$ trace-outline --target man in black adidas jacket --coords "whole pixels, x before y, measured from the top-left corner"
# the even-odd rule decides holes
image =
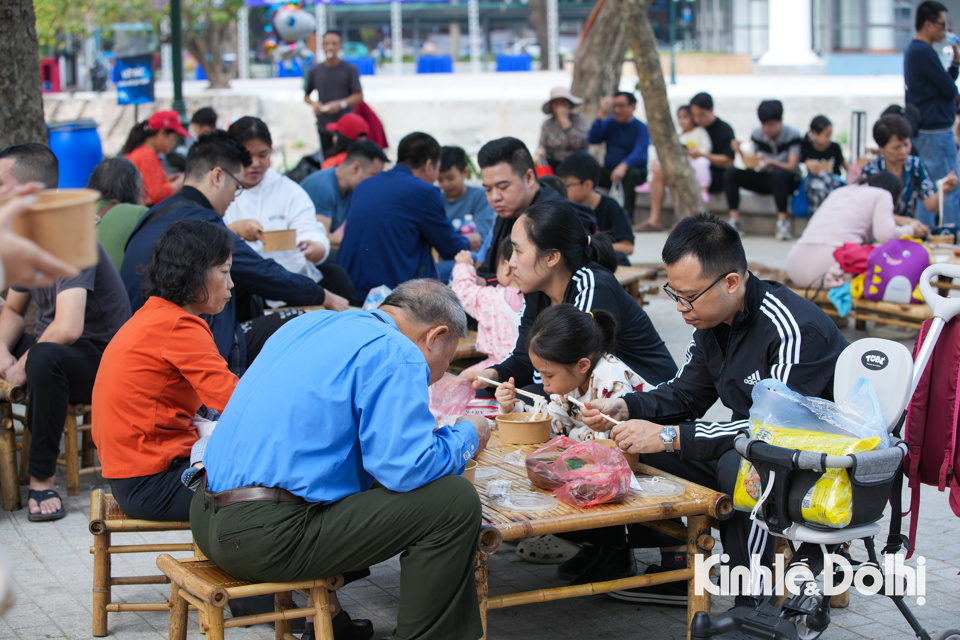
[[[597,401],[582,415],[586,424],[599,430],[610,427],[596,410],[627,422],[613,428],[612,435],[623,451],[642,454],[642,462],[732,496],[741,457],[732,446],[736,433],[747,428],[753,385],[763,379],[775,377],[800,394],[832,399],[835,360],[848,344],[831,319],[822,310],[779,283],[759,280],[747,270],[747,260],[737,231],[717,218],[703,214],[681,220],[668,238],[661,254],[669,275],[665,291],[674,300],[685,321],[696,329],[687,350],[686,361],[674,379],[646,392],[628,394],[623,398]],[[737,512],[719,527],[724,550],[730,557],[730,566],[749,566],[752,555],[760,555],[768,567],[773,555],[773,543],[767,543],[767,534],[749,519],[749,513]],[[730,421],[711,422],[699,420],[718,399],[733,412]],[[650,601],[642,597],[631,598],[631,592],[619,592],[621,600]]]

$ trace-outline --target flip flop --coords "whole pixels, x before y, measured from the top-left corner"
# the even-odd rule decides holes
[[[654,223],[647,219],[632,227],[635,232],[653,232],[662,230],[662,224],[658,223]]]
[[[34,522],[58,520],[65,517],[66,513],[63,506],[63,502],[58,493],[54,490],[29,490],[28,498],[36,501],[38,508],[42,501],[47,499],[56,498],[61,500],[61,505],[59,509],[51,513],[28,513],[28,520]]]

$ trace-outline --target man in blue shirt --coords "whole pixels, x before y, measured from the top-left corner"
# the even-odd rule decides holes
[[[392,169],[363,181],[355,190],[348,215],[349,221],[337,257],[337,264],[345,268],[353,281],[358,299],[353,302],[362,304],[369,290],[380,285],[391,287],[415,278],[439,278],[431,251],[434,247],[442,259],[452,259],[461,249],[477,250],[480,245],[480,234],[459,235],[447,219],[440,191],[434,186],[439,172],[441,147],[433,137],[425,133],[414,132],[403,138],[398,147],[397,165]]]
[[[487,201],[483,188],[470,186],[466,184],[469,171],[466,153],[460,146],[443,146],[442,150],[438,183],[443,192],[447,218],[462,235],[466,232],[464,225],[472,222],[474,229],[481,237],[481,242],[485,243],[493,230],[495,214]],[[454,265],[454,260],[445,260],[437,265],[441,281],[445,282],[449,281]],[[484,261],[485,255],[476,251],[473,256],[475,261]]]
[[[244,167],[251,163],[249,151],[220,130],[201,137],[191,148],[188,154],[183,189],[176,195],[163,201],[147,211],[134,229],[126,248],[121,273],[134,312],[144,305],[138,268],[148,263],[157,240],[171,223],[185,219],[200,219],[223,225],[222,217],[232,201],[244,189],[240,179]],[[275,261],[261,257],[241,238],[231,231],[234,242],[231,276],[236,286],[235,292],[275,300],[281,300],[294,305],[322,305],[327,309],[342,310],[348,307],[346,299],[324,289],[310,278],[289,272]],[[220,314],[204,317],[210,327],[219,351],[234,373],[241,374],[257,354],[262,344],[283,320],[290,319],[281,314],[251,319],[239,316],[235,294]]]
[[[352,194],[357,185],[367,178],[380,173],[388,159],[380,147],[374,142],[367,140],[360,140],[350,145],[347,150],[347,156],[341,164],[311,174],[302,181],[301,186],[308,194],[316,207],[317,220],[324,225],[333,245],[338,246],[343,234],[341,227],[346,218],[352,199]]]
[[[946,7],[939,2],[925,1],[918,6],[915,20],[916,34],[904,54],[904,75],[907,105],[914,105],[921,113],[915,141],[917,152],[931,178],[936,181],[952,173],[960,174],[958,163],[958,148],[952,130],[958,92],[956,82],[960,68],[960,46],[953,42],[953,60],[948,72],[944,69],[939,54],[932,46],[946,38]],[[943,224],[957,224],[960,220],[960,190],[952,190],[946,194],[943,210]],[[918,201],[916,215],[918,220],[931,226],[936,224],[933,212],[929,212]]]
[[[482,518],[476,489],[460,475],[467,461],[484,447],[490,434],[486,418],[462,415],[453,425],[439,428],[428,406],[428,385],[440,379],[454,356],[459,339],[466,334],[466,316],[453,291],[436,280],[421,279],[400,284],[375,312],[309,313],[280,328],[237,387],[205,449],[206,486],[198,489],[191,507],[191,526],[199,549],[219,566],[240,579],[261,582],[313,579],[362,570],[402,552],[401,593],[395,638],[480,638],[482,631],[472,564]]]
[[[637,101],[635,95],[630,92],[618,92],[614,96],[601,99],[597,117],[588,134],[588,143],[593,144],[606,143],[602,174],[599,186],[606,189],[614,182],[622,182],[624,194],[623,207],[631,221],[634,217],[635,187],[646,182],[647,164],[647,151],[650,144],[650,138],[647,126],[634,117]],[[612,110],[613,115],[607,118],[607,113]]]

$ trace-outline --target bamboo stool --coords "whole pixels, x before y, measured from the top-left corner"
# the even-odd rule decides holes
[[[332,614],[329,591],[335,591],[344,585],[342,576],[282,583],[250,583],[232,577],[209,560],[178,561],[166,553],[157,558],[157,566],[170,579],[172,607],[170,613],[169,640],[186,640],[188,604],[196,606],[199,612],[201,629],[207,640],[224,640],[224,629],[275,621],[275,640],[299,640],[291,632],[290,620],[314,615],[314,626],[317,640],[333,640]],[[230,599],[267,594],[275,595],[275,612],[243,616],[224,620],[223,609]],[[307,591],[312,605],[297,609],[293,608],[292,591]]]
[[[95,448],[92,438],[91,404],[70,404],[68,410],[64,431],[64,454],[58,457],[57,464],[66,467],[66,484],[68,496],[78,495],[80,476],[101,473],[102,467],[95,464]],[[21,466],[26,458],[21,451]],[[79,425],[76,417],[83,417]]]
[[[2,508],[9,511],[21,509],[20,482],[20,474],[18,474],[16,451],[23,448],[24,444],[16,439],[15,421],[23,422],[23,416],[14,415],[12,405],[22,403],[26,396],[25,390],[21,387],[10,384],[4,381],[0,381],[0,497],[2,497]],[[25,448],[29,450],[29,440]],[[23,474],[27,473],[24,466]]]
[[[166,522],[132,519],[125,515],[112,496],[99,489],[91,491],[89,530],[94,535],[94,543],[90,550],[94,557],[93,600],[93,636],[104,636],[108,634],[107,614],[128,611],[169,611],[170,601],[154,602],[124,603],[112,602],[112,587],[126,585],[167,584],[170,580],[164,575],[117,577],[112,576],[112,553],[153,553],[194,550],[193,543],[140,544],[113,545],[112,533],[190,530],[189,522]]]

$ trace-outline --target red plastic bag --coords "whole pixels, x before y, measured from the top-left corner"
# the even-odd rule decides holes
[[[533,484],[541,488],[552,490],[557,498],[571,505],[583,508],[600,504],[621,502],[629,492],[632,473],[628,463],[619,450],[609,448],[591,441],[580,442],[559,435],[525,457],[527,474]]]
[[[448,416],[458,416],[465,415],[468,403],[475,398],[475,392],[469,380],[455,376],[446,372],[441,379],[428,387],[429,407],[434,416],[439,420]]]

